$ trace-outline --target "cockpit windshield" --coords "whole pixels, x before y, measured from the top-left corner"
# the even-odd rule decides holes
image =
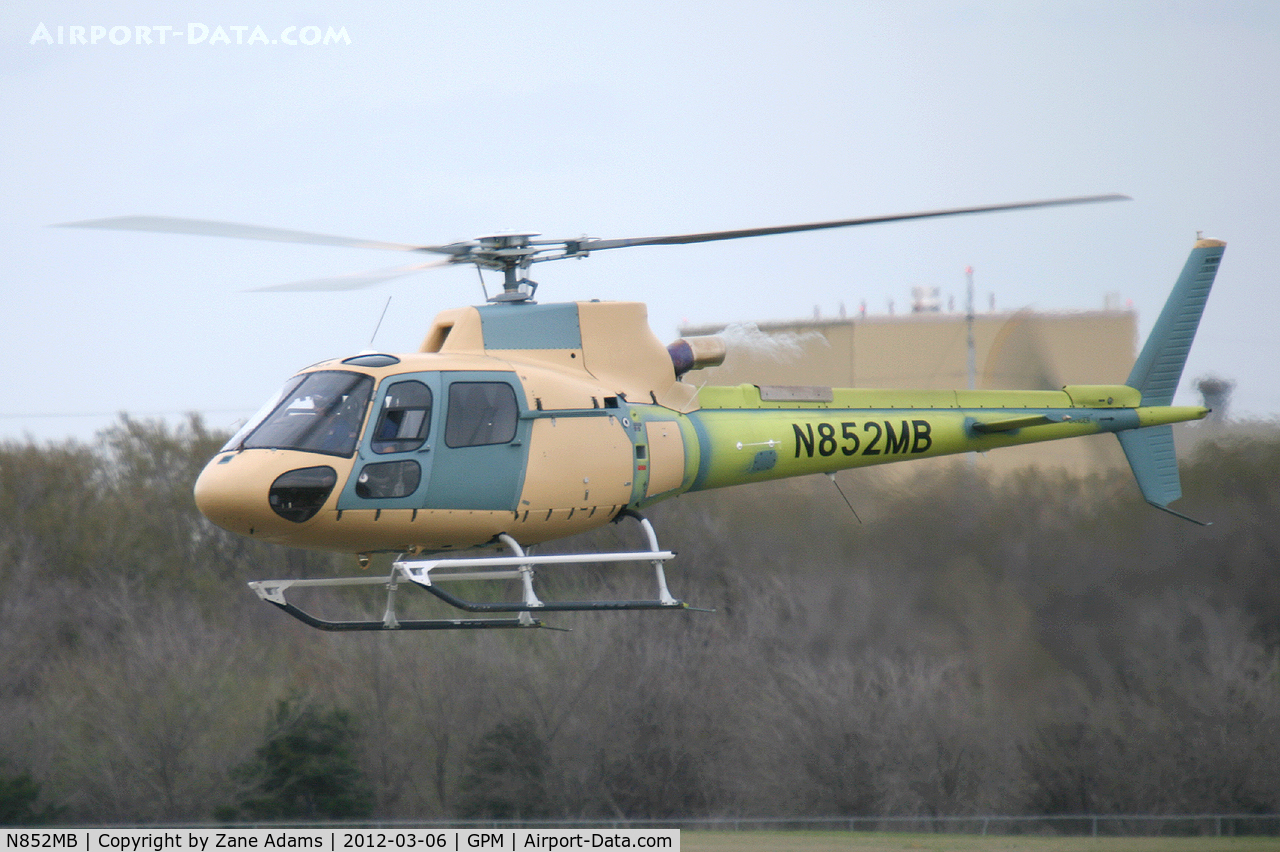
[[[344,371],[321,371],[293,377],[276,400],[251,421],[225,446],[224,450],[261,449],[290,449],[344,456],[353,455],[371,396],[373,381],[368,375]]]

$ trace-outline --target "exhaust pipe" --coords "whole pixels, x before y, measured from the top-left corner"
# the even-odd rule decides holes
[[[726,344],[720,336],[711,336],[695,336],[678,339],[667,347],[674,366],[677,379],[692,370],[721,365],[726,357]]]

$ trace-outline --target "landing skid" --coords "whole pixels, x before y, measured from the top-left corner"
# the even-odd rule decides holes
[[[698,610],[671,596],[665,580],[664,563],[674,557],[674,552],[660,550],[650,521],[637,513],[626,511],[622,514],[637,520],[646,536],[648,550],[600,554],[531,555],[506,533],[499,536],[497,543],[511,555],[490,557],[461,557],[402,558],[393,563],[389,576],[255,581],[248,584],[260,598],[310,626],[328,631],[438,630],[550,627],[532,614],[538,612],[644,610]],[[646,563],[654,568],[657,592],[652,600],[609,600],[541,601],[534,589],[535,572],[539,566]],[[357,585],[383,585],[387,591],[386,607],[382,620],[335,621],[320,618],[287,601],[285,591],[295,588],[353,586]],[[440,619],[398,619],[396,612],[397,594],[402,583],[419,587],[458,610],[475,613],[512,613],[511,617]],[[520,601],[476,602],[457,596],[440,586],[452,582],[480,582],[519,580],[522,594]]]

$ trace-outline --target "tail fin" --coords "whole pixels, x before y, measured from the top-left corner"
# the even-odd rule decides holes
[[[1180,498],[1182,493],[1171,424],[1147,428],[1116,433],[1144,498],[1150,505],[1188,521],[1205,526],[1209,524],[1175,511],[1168,504]]]
[[[1220,240],[1198,239],[1125,384],[1142,392],[1142,406],[1166,406],[1171,404],[1226,244]],[[1200,523],[1169,508],[1168,504],[1182,496],[1171,425],[1163,425],[1116,433],[1144,498],[1153,506],[1182,518]]]
[[[1172,291],[1125,384],[1142,392],[1142,405],[1170,405],[1176,389],[1226,244],[1218,240],[1200,239],[1196,243]]]

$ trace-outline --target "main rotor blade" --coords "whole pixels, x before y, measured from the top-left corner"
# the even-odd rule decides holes
[[[453,260],[441,260],[356,273],[298,281],[284,284],[253,288],[248,292],[293,291],[335,291],[359,289],[375,285],[385,281],[411,274],[425,269],[451,265]]]
[[[406,251],[432,250],[431,248],[404,244],[369,240],[228,222],[171,217],[125,216],[58,224],[57,227],[96,228],[103,229],[200,235],[334,246]]]
[[[1132,199],[1128,196],[1120,194],[1100,195],[1064,198],[907,213],[863,218],[771,227],[652,237],[616,239],[586,239],[581,241],[580,250],[585,252],[633,246],[685,244],[826,229],[898,221],[1042,207],[1060,206]]]

